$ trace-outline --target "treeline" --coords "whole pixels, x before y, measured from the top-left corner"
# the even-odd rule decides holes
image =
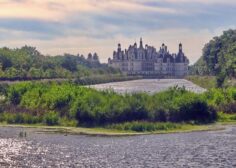
[[[197,75],[204,75],[217,76],[217,84],[220,88],[224,83],[226,78],[227,79],[236,78],[236,30],[227,30],[229,31],[224,31],[222,35],[218,37],[214,37],[209,43],[207,43],[203,49],[203,54],[196,64],[191,67],[190,68],[190,74]]]
[[[105,64],[100,63],[98,55],[94,52],[93,56],[90,52],[86,58],[81,54],[75,55],[67,54],[55,56],[45,56],[40,53],[36,48],[27,46],[21,48],[11,49],[5,47],[0,49],[0,80],[20,80],[41,79],[64,78],[71,78],[84,77],[92,75],[115,74],[120,74],[117,70],[110,68]]]
[[[118,123],[138,121],[157,122],[183,122],[206,123],[215,121],[217,119],[217,115],[216,111],[221,111],[229,113],[232,113],[236,111],[236,88],[229,88],[224,90],[220,89],[214,89],[202,94],[197,94],[187,91],[183,88],[172,88],[166,91],[152,95],[144,93],[128,94],[123,95],[115,93],[112,91],[97,91],[93,89],[80,86],[70,83],[66,83],[58,84],[54,82],[46,84],[27,82],[4,87],[1,92],[5,97],[4,103],[2,102],[2,106],[0,117],[0,121],[6,121],[9,123],[44,123],[50,125],[70,125],[100,126]]]

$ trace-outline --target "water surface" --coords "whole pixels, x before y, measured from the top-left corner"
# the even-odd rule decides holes
[[[226,130],[222,131],[185,133],[160,135],[151,135],[127,137],[102,137],[70,135],[66,136],[59,134],[46,134],[38,133],[31,129],[9,128],[0,128],[0,167],[67,167],[99,167],[104,168],[108,167],[112,168],[137,167],[159,167],[163,168],[178,167],[184,168],[189,167],[204,168],[208,167],[217,168],[231,168],[236,167],[236,127],[230,126]],[[27,131],[27,138],[19,138],[18,136],[21,131]]]
[[[93,85],[89,86],[90,87],[100,90],[104,90],[111,89],[119,93],[128,93],[141,92],[154,93],[166,90],[171,87],[177,86],[180,87],[184,87],[188,90],[197,93],[201,93],[205,91],[207,91],[206,90],[198,86],[187,80],[183,79],[140,79],[142,80],[137,80],[121,82],[114,82],[110,83]]]

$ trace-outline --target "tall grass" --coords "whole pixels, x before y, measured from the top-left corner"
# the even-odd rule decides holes
[[[186,79],[194,83],[195,84],[200,86],[206,89],[216,88],[215,87],[217,86],[216,77],[214,76],[201,76],[197,75],[199,76],[187,76]]]
[[[166,131],[176,129],[180,129],[182,128],[181,124],[171,123],[168,122],[166,123],[142,122],[134,121],[136,122],[128,122],[120,124],[114,124],[106,126],[106,128],[110,129],[123,130],[128,131],[145,132],[163,131]]]

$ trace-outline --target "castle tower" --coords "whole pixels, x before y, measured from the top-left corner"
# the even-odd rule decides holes
[[[165,46],[165,52],[167,52],[167,46]]]
[[[143,48],[143,45],[142,38],[140,38],[140,48]]]
[[[163,42],[162,47],[163,50],[165,46],[165,45]]]
[[[119,42],[118,47],[118,52],[121,52],[121,44]]]
[[[183,50],[182,46],[182,43],[180,43],[179,46],[179,52],[182,53],[182,48]]]

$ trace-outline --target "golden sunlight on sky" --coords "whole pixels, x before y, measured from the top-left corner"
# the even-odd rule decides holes
[[[201,51],[203,47],[213,36],[221,34],[223,30],[230,28],[235,28],[235,13],[236,1],[230,0],[220,1],[222,0],[129,0],[0,0],[0,47],[6,46],[9,47],[20,47],[26,44],[36,46],[42,53],[55,55],[67,52],[75,54],[80,53],[86,55],[90,52],[97,52],[102,62],[106,62],[108,58],[117,47],[117,43],[121,43],[122,47],[126,47],[143,37],[144,42],[154,46],[158,49],[162,42],[167,44],[171,52],[176,52],[179,41],[183,43],[185,52],[190,59],[191,63],[195,62],[201,55]]]

